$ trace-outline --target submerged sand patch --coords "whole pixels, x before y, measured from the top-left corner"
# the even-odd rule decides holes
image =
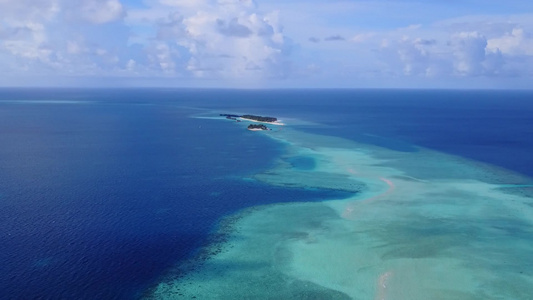
[[[508,193],[502,184],[530,184],[532,179],[457,157],[423,149],[417,152],[399,152],[337,138],[310,134],[288,128],[282,131],[273,132],[270,136],[287,145],[287,156],[305,155],[316,160],[313,170],[300,170],[281,159],[275,168],[252,177],[269,184],[334,189],[353,192],[353,198],[315,203],[279,204],[245,210],[233,224],[222,229],[228,236],[221,248],[195,270],[180,278],[166,280],[156,288],[150,298],[173,299],[182,297],[204,299],[455,299],[529,299],[533,292],[533,200],[525,194]]]

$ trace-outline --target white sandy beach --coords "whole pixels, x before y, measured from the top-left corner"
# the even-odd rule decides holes
[[[250,128],[247,130],[252,131],[268,131],[266,130],[265,130],[257,128]]]

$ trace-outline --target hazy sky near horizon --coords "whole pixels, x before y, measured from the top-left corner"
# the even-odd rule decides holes
[[[522,0],[435,0],[431,1],[401,0],[345,1],[325,0],[255,0],[0,0],[0,86],[140,86],[274,88],[278,87],[415,88],[533,88],[533,2]]]

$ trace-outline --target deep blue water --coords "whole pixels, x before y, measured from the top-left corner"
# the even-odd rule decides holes
[[[412,143],[491,163],[533,176],[533,92],[399,91],[302,91],[292,90],[270,91],[192,90],[30,90],[4,89],[0,92],[0,246],[0,298],[4,299],[88,299],[137,298],[172,266],[191,255],[202,245],[220,217],[249,206],[277,201],[308,201],[346,196],[340,192],[320,190],[286,189],[240,179],[269,167],[284,147],[261,135],[243,130],[231,122],[188,118],[192,114],[203,112],[194,107],[229,113],[236,111],[313,120],[328,126],[302,127],[302,130],[345,137],[402,151],[415,151]],[[303,157],[290,162],[297,168],[313,169],[313,162]],[[83,102],[79,103],[49,103],[45,100]],[[34,102],[8,101],[4,100],[38,100]]]
[[[361,142],[373,144],[400,151],[417,151],[413,144],[461,156],[503,167],[533,177],[533,156],[531,152],[533,148],[533,91],[504,91],[498,90],[476,91],[444,90],[313,90],[309,91],[293,90],[275,90],[258,93],[254,91],[240,91],[229,101],[221,101],[204,105],[222,109],[230,107],[256,109],[263,113],[315,121],[321,126],[300,128],[311,132],[344,137]],[[204,91],[198,98],[210,98],[210,92]]]

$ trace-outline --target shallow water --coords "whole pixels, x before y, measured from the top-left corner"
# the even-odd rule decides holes
[[[24,98],[29,91],[8,93],[0,88],[0,237],[0,299],[137,299],[175,264],[185,260],[208,242],[209,235],[221,217],[251,206],[283,201],[311,201],[329,197],[343,197],[342,193],[335,191],[274,187],[255,180],[243,180],[244,176],[268,168],[284,148],[264,137],[223,122],[188,118],[198,109],[186,109],[179,100],[163,101],[163,97],[151,89],[141,100],[136,91],[122,91],[115,94],[102,91],[39,90]]]
[[[156,287],[150,298],[163,299],[198,297],[204,299],[411,299],[528,299],[533,293],[533,238],[533,199],[524,193],[509,192],[515,188],[527,188],[533,181],[529,178],[484,164],[422,148],[412,151],[399,151],[328,136],[306,133],[287,127],[280,131],[266,132],[274,141],[288,145],[285,153],[272,169],[254,175],[253,179],[277,186],[335,189],[354,193],[352,198],[311,203],[277,204],[248,209],[235,216],[234,223],[219,229],[230,237],[217,252],[194,270],[178,278],[168,278]],[[306,167],[308,159],[313,161],[313,168]],[[299,163],[303,156],[306,160],[303,168]]]
[[[289,90],[269,91],[199,90],[106,90],[0,89],[0,251],[0,257],[4,263],[0,276],[0,295],[16,299],[136,299],[142,296],[167,298],[188,296],[200,298],[390,299],[392,294],[401,299],[528,299],[531,292],[531,238],[532,180],[501,167],[533,177],[531,92]],[[218,113],[250,113],[280,117],[288,126],[278,126],[267,132],[250,132],[236,123],[220,119]],[[447,155],[432,149],[460,156]]]

